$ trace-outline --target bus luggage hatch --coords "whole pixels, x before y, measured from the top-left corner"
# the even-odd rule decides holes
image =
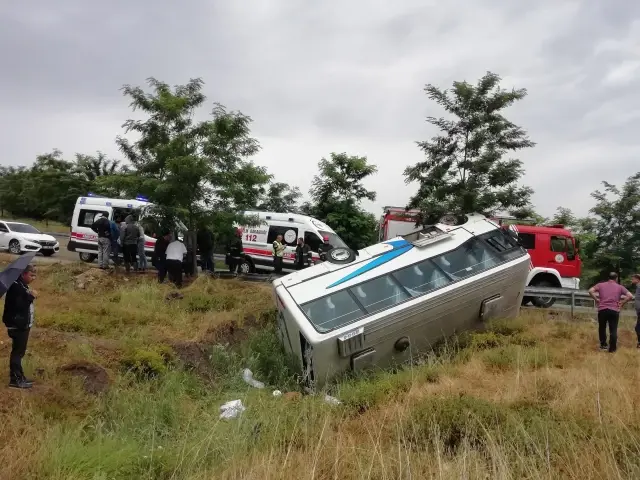
[[[480,314],[480,321],[486,322],[492,319],[499,317],[503,312],[503,298],[501,295],[497,295],[490,298],[484,300],[481,305]]]
[[[356,354],[351,357],[351,366],[353,371],[358,371],[372,367],[375,357],[376,350],[372,348]]]

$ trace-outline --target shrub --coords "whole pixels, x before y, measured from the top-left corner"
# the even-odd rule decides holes
[[[520,318],[514,319],[507,319],[509,320],[502,319],[490,321],[488,324],[488,330],[497,334],[507,336],[515,334],[524,332],[526,329],[526,322]]]
[[[142,379],[148,379],[153,378],[165,373],[168,367],[175,360],[173,351],[168,346],[162,345],[153,346],[133,349],[121,359],[121,364],[124,369],[133,373],[138,377]]]

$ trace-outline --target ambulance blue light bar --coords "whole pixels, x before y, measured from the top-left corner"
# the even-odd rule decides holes
[[[144,202],[149,202],[149,199],[146,197],[141,195],[137,195],[135,198],[136,200]]]

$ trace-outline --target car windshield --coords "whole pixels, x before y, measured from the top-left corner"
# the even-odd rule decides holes
[[[15,223],[6,223],[6,224],[10,231],[19,233],[23,233],[40,234],[41,232],[33,226],[27,224]]]
[[[334,248],[340,247],[345,248],[349,248],[345,243],[336,233],[324,231],[319,231],[320,236],[323,238],[324,242],[330,245]]]

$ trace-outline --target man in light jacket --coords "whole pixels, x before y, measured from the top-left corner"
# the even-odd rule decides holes
[[[109,260],[111,249],[111,225],[109,220],[104,214],[97,214],[91,227],[92,230],[97,233],[98,239],[98,258],[99,268],[103,270],[109,268]]]
[[[276,273],[281,273],[283,265],[283,259],[284,253],[286,246],[283,242],[283,235],[277,235],[276,239],[273,243],[273,249],[274,271]]]
[[[144,229],[141,223],[138,220],[137,224],[139,229],[140,235],[138,238],[137,249],[138,261],[137,266],[138,264],[138,270],[144,272],[147,268],[147,260],[145,248],[145,236]]]

